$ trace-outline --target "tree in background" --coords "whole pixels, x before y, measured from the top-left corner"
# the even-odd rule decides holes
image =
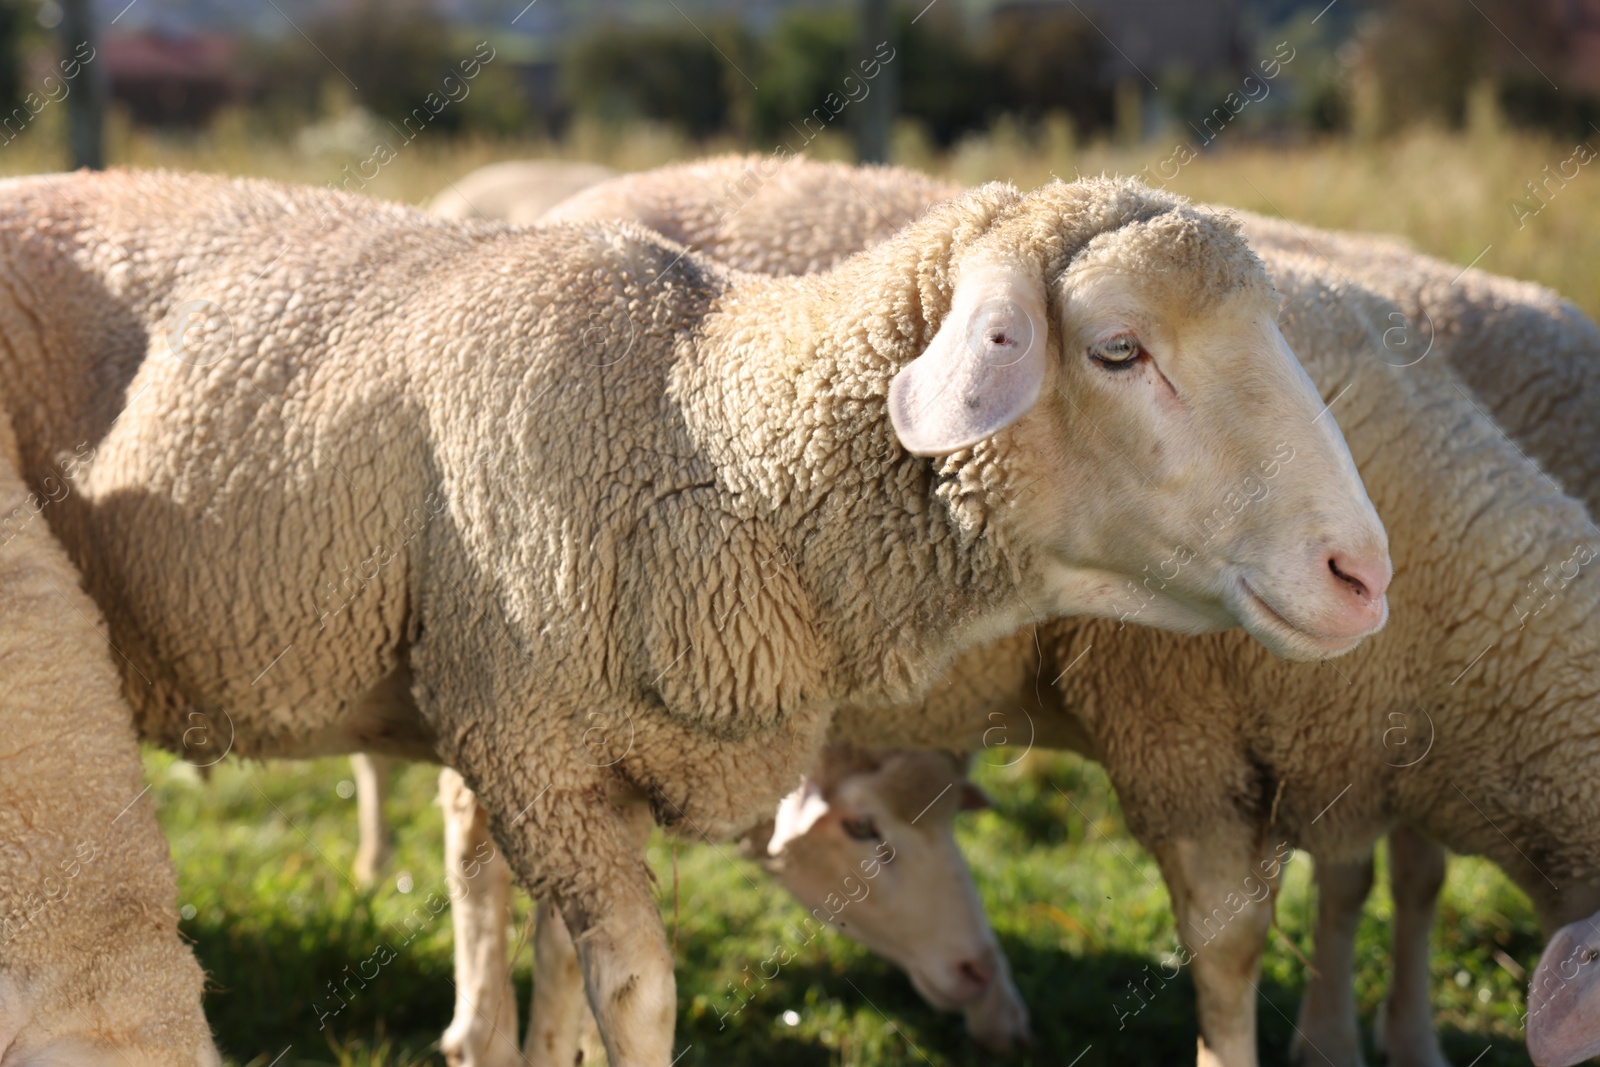
[[[1368,120],[1376,133],[1387,133],[1417,122],[1435,122],[1459,128],[1465,120],[1468,100],[1475,86],[1488,83],[1498,87],[1499,102],[1513,122],[1576,131],[1597,114],[1594,100],[1558,88],[1570,59],[1559,4],[1521,0],[1477,0],[1475,5],[1452,0],[1369,0],[1371,14],[1359,32],[1354,77],[1364,79],[1370,96]]]
[[[20,0],[0,0],[0,114],[9,114],[21,101],[22,69],[26,47],[36,35],[37,26],[30,27],[33,5],[26,5]]]
[[[384,121],[400,121],[424,106],[430,94],[446,97],[445,78],[461,79],[461,62],[474,58],[474,45],[481,38],[456,32],[423,0],[344,0],[304,26],[305,38],[295,34],[258,46],[251,60],[260,99],[272,123],[290,129],[328,111],[332,100],[342,106],[353,102]],[[506,64],[482,63],[466,92],[454,87],[455,99],[431,117],[429,125],[445,131],[476,129],[500,133],[515,133],[525,118],[515,74]]]
[[[688,26],[677,29],[607,27],[581,40],[567,55],[565,83],[576,110],[608,121],[642,117],[671,123],[694,137],[728,131],[765,144],[793,139],[799,124],[832,101],[840,133],[854,133],[866,109],[837,103],[862,99],[875,88],[861,78],[860,63],[875,53],[863,43],[856,5],[830,8],[800,7],[785,13],[761,42],[729,26],[700,25],[716,41],[721,54]],[[1000,13],[976,39],[958,9],[936,6],[917,19],[915,8],[898,4],[893,13],[892,66],[898,78],[898,117],[920,123],[934,142],[944,146],[1010,112],[1031,123],[1053,113],[1066,113],[1081,130],[1103,129],[1111,120],[1111,89],[1097,81],[1103,58],[1096,36],[1081,15],[1066,5]],[[730,66],[731,59],[761,86],[758,93]]]
[[[690,137],[701,138],[742,125],[739,105],[744,93],[734,82],[745,79],[733,66],[745,67],[737,57],[748,59],[752,49],[746,33],[734,24],[701,22],[704,34],[689,24],[639,28],[605,27],[579,40],[565,56],[563,84],[576,110],[612,123],[644,118],[677,126]]]
[[[1113,88],[1102,76],[1106,59],[1104,42],[1079,10],[1065,5],[1041,6],[999,8],[992,17],[990,31],[980,47],[981,58],[997,79],[999,90],[996,105],[1029,121],[1038,120],[1051,113],[1068,114],[1078,130],[1098,130],[1110,126],[1113,113]]]
[[[762,45],[758,81],[762,88],[753,100],[754,131],[761,144],[794,139],[793,123],[800,122],[816,108],[823,107],[830,93],[844,95],[843,78],[856,72],[855,64],[861,57],[856,17],[852,8],[801,9],[789,12],[782,17]],[[847,114],[844,129],[850,128]]]

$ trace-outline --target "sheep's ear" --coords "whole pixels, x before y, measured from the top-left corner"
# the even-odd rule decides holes
[[[779,856],[789,843],[805,835],[831,809],[818,783],[807,776],[799,788],[783,798],[778,808],[773,831],[767,849],[769,856]]]
[[[1031,409],[1039,396],[1046,368],[1047,335],[1044,285],[1038,274],[1018,266],[984,265],[963,274],[955,288],[951,311],[924,353],[897,373],[889,384],[889,416],[901,444],[912,454],[938,457],[968,447],[1011,424]]]

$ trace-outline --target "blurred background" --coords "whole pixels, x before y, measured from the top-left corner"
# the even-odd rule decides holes
[[[1481,267],[1555,284],[1594,315],[1600,269],[1581,253],[1600,223],[1586,140],[1600,134],[1600,0],[751,0],[0,0],[0,174],[83,164],[166,165],[324,183],[420,203],[454,178],[495,159],[556,155],[634,169],[720,151],[805,151],[813,157],[895,162],[971,182],[1003,177],[1028,186],[1058,175],[1120,170],[1194,197],[1335,226],[1390,231],[1463,265],[1492,245]],[[68,79],[62,67],[87,46],[95,57]]]
[[[1600,0],[853,0],[588,0],[0,0],[0,175],[89,166],[159,166],[269,177],[420,203],[476,168],[496,160],[541,157],[591,161],[629,170],[725,151],[804,152],[815,158],[894,162],[969,183],[1001,178],[1029,188],[1055,176],[1121,171],[1194,198],[1331,227],[1392,232],[1439,257],[1549,284],[1600,317]],[[212,977],[207,1010],[234,1065],[441,1063],[434,1044],[453,1007],[448,913],[430,917],[392,964],[334,1017],[318,1019],[325,994],[443,887],[433,768],[401,770],[387,807],[398,837],[394,864],[374,890],[354,886],[355,802],[346,761],[196,767],[151,750],[145,764],[178,865],[183,926]],[[978,775],[1000,806],[968,817],[960,835],[1034,1018],[1040,1045],[1016,1063],[1167,1066],[1193,1059],[1193,991],[1185,975],[1128,1023],[1131,986],[1176,943],[1158,870],[1127,833],[1103,773],[1073,756],[981,759]],[[677,939],[683,1064],[988,1064],[962,1034],[960,1018],[928,1010],[901,974],[837,936],[812,943],[742,1011],[729,1017],[748,963],[767,957],[799,910],[743,860],[657,838],[651,848],[664,916]],[[1433,976],[1445,1048],[1455,1063],[1527,1064],[1520,1042],[1523,989],[1541,944],[1526,900],[1487,863],[1455,859],[1442,906]],[[1284,1062],[1312,939],[1308,860],[1289,866],[1261,982],[1264,1063]],[[1381,880],[1361,931],[1359,1004],[1369,1019],[1388,979],[1388,899]],[[526,993],[530,956],[521,952],[516,977]]]

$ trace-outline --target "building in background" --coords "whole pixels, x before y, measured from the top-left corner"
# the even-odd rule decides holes
[[[133,121],[141,125],[198,128],[205,126],[221,108],[249,98],[249,78],[239,65],[241,42],[237,35],[214,31],[180,33],[149,30],[137,33],[107,35],[100,47],[113,101],[126,108]]]

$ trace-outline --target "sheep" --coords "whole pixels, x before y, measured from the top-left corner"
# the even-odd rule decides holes
[[[797,275],[827,269],[843,258],[842,247],[851,252],[886,239],[934,204],[958,197],[965,189],[903,168],[812,162],[800,156],[721,156],[598,181],[535,216],[532,209],[546,202],[541,188],[529,184],[520,196],[507,189],[505,203],[515,206],[516,218],[553,222],[628,218],[724,263],[764,274]]]
[[[616,176],[616,171],[598,164],[557,160],[526,160],[495,163],[479,168],[437,193],[426,207],[430,214],[455,219],[501,219],[516,224],[531,224],[553,206],[585,188]]]
[[[70,449],[38,494],[23,480],[11,427],[0,418],[0,498],[8,512],[0,527],[0,691],[5,694],[5,727],[0,732],[0,1052],[8,1063],[71,1067],[221,1067],[201,1006],[203,973],[177,928],[175,877],[143,778],[130,707],[120,696],[120,681],[102,632],[100,612],[81,587],[79,575],[41,517],[71,492],[85,453]],[[188,748],[193,755],[204,746],[205,725],[196,721]]]
[[[960,658],[946,676],[984,675],[994,693],[939,693],[900,723],[880,709],[840,711],[835,731],[868,743],[882,733],[907,742],[907,722],[941,743],[976,742],[997,710],[1015,717],[1017,703],[1039,720],[1040,744],[1081,745],[1107,766],[1132,830],[1163,865],[1185,942],[1180,965],[1193,965],[1200,1009],[1201,1063],[1254,1064],[1254,970],[1270,920],[1271,885],[1290,846],[1337,863],[1366,855],[1374,838],[1397,821],[1456,851],[1490,856],[1528,894],[1547,931],[1583,921],[1600,903],[1600,811],[1584,770],[1594,762],[1597,715],[1589,669],[1600,638],[1595,586],[1576,579],[1596,557],[1595,531],[1583,506],[1556,490],[1489,421],[1443,363],[1396,370],[1377,357],[1391,306],[1344,283],[1330,283],[1317,261],[1284,256],[1274,266],[1287,297],[1284,327],[1325,392],[1349,387],[1342,413],[1350,444],[1381,513],[1394,522],[1395,623],[1334,672],[1270,663],[1227,634],[1182,641],[1096,622],[1062,620],[1039,627],[1037,656],[1029,633]],[[1528,622],[1528,582],[1545,580],[1547,564],[1554,576],[1543,612]],[[1581,975],[1589,957],[1557,936],[1550,947]],[[1358,1049],[1316,1049],[1329,1063],[1357,1062]]]
[[[1126,180],[1057,183],[1027,195],[997,184],[969,193],[831,271],[790,280],[732,272],[635,226],[594,223],[524,229],[455,222],[338,193],[211,177],[113,172],[10,180],[0,187],[1,324],[9,406],[26,475],[37,478],[64,441],[96,441],[96,460],[49,520],[104,614],[141,734],[176,746],[189,712],[228,708],[240,756],[294,757],[355,751],[440,761],[461,771],[526,888],[552,896],[574,938],[609,1057],[614,1065],[670,1063],[675,1002],[671,959],[645,868],[606,792],[618,778],[645,794],[658,821],[712,838],[730,836],[776,804],[814,759],[841,702],[904,702],[957,653],[1039,617],[1086,612],[1195,632],[1240,624],[1275,653],[1306,659],[1348,652],[1386,621],[1387,542],[1335,423],[1274,327],[1275,298],[1261,266],[1229,223]],[[1161,567],[1161,594],[1137,595],[1147,567]],[[1216,514],[1197,537],[1194,515],[1203,504]]]
[[[899,869],[916,872],[890,888],[879,882],[871,904],[854,909],[857,933],[865,929],[878,952],[917,975],[912,959],[930,947],[924,929],[960,931],[963,943],[982,942],[982,951],[946,953],[951,960],[978,959],[985,987],[958,1004],[935,990],[925,997],[937,1006],[963,1008],[969,1033],[988,1047],[1004,1050],[1027,1040],[1027,1012],[975,897],[962,889],[971,885],[970,875],[953,842],[948,821],[930,819],[924,834],[912,829],[909,811],[889,837],[902,843]],[[507,918],[499,902],[509,899],[498,884],[510,882],[505,864],[493,863],[499,877],[486,897],[455,897],[457,1011],[440,1044],[451,1063],[515,1062],[516,1019],[507,980],[503,963],[493,948],[474,943],[484,938],[503,939]],[[600,183],[615,172],[582,164],[552,174],[554,162],[485,166],[439,192],[428,210],[449,217],[484,217],[527,223],[569,192],[574,182]],[[547,1016],[572,1022],[564,1005],[581,1003],[581,985],[575,953],[554,909],[541,903],[537,921],[542,949],[537,955],[536,1002],[559,1006],[534,1012],[525,1055],[569,1063],[575,1038],[564,1028],[543,1023]],[[754,851],[770,871],[814,913],[824,907],[821,896],[808,899],[806,888],[824,886],[823,896],[855,873],[852,842],[834,817],[770,856],[763,847]],[[856,807],[884,812],[879,822],[894,820],[877,765],[937,766],[940,756],[874,752],[872,766],[841,774],[831,748],[791,798],[810,795],[812,814],[827,810],[827,795],[842,791],[858,796]],[[390,853],[380,805],[389,762],[381,757],[352,756],[359,815],[359,845],[354,873],[360,884],[370,884]],[[447,870],[493,845],[486,839],[486,818],[457,774],[447,769],[440,775],[440,804],[446,814]],[[764,216],[781,209],[773,197],[805,197],[821,176],[844,177],[850,169],[826,164],[788,168],[803,181],[747,189],[760,193]],[[806,272],[804,241],[784,243],[783,254],[740,266],[782,274]],[[629,178],[607,183],[607,203],[625,213]],[[763,245],[731,234],[718,250],[732,257]],[[851,184],[869,183],[877,173],[896,180],[899,173],[885,168],[863,168],[864,174],[847,174]],[[891,921],[909,916],[924,920],[916,930]],[[878,200],[893,193],[887,182],[870,188]],[[974,785],[961,779],[964,797],[982,797]],[[561,196],[551,197],[552,177],[568,180],[554,183]],[[545,1055],[549,1042],[564,1051]],[[565,979],[568,992],[554,992]],[[893,232],[868,230],[881,238]],[[613,210],[602,203],[595,214]]]
[[[963,1012],[969,1034],[986,1047],[1004,1051],[1029,1042],[1028,1013],[972,887],[971,876],[954,840],[951,819],[956,812],[989,806],[986,795],[960,773],[953,774],[946,754],[908,750],[861,751],[830,745],[799,787],[778,806],[792,817],[765,821],[740,838],[745,848],[814,915],[827,909],[826,896],[846,884],[860,887],[861,835],[846,829],[866,819],[878,840],[890,841],[898,876],[869,885],[843,928],[906,971],[933,1006]],[[439,802],[445,817],[446,869],[453,880],[451,898],[456,951],[456,1011],[439,1045],[449,1063],[467,1066],[519,1062],[515,1041],[517,1024],[502,940],[509,921],[509,869],[498,858],[487,830],[487,816],[455,770],[440,771]],[[536,1062],[570,1063],[564,1051],[575,1046],[567,1004],[581,1004],[583,993],[576,957],[557,913],[545,902],[538,906],[535,992],[524,1056]],[[370,886],[389,856],[389,835],[380,807],[390,762],[382,757],[355,755],[359,843],[353,874],[359,884]],[[932,806],[948,788],[957,788],[958,808]],[[953,947],[929,939],[928,930],[945,932]],[[968,968],[981,979],[968,990]],[[931,785],[919,794],[909,788],[924,781]],[[784,822],[786,833],[774,837],[776,821]]]
[[[1246,235],[1270,262],[1276,250],[1313,257],[1325,270],[1380,293],[1398,305],[1385,332],[1386,360],[1407,367],[1437,351],[1524,451],[1594,512],[1600,512],[1600,442],[1591,440],[1595,403],[1600,400],[1600,328],[1566,299],[1538,285],[1455,266],[1420,254],[1398,238],[1333,233],[1280,220],[1240,213]],[[1426,947],[1435,897],[1442,880],[1444,857],[1435,844],[1413,836],[1396,855],[1396,980],[1380,1021],[1381,1043],[1392,1048],[1401,1042],[1413,1050],[1402,1062],[1442,1064],[1427,999]],[[1586,974],[1566,974],[1593,942],[1600,915],[1580,919],[1555,933],[1530,983],[1527,1036],[1530,1052],[1539,1063],[1578,1062],[1600,1051],[1600,997],[1582,1011],[1534,1010],[1535,1004],[1552,997],[1556,1006],[1578,999]],[[1347,1004],[1337,1020],[1302,1014],[1301,1029],[1339,1027],[1351,1042],[1356,1031],[1353,1006]],[[1308,1006],[1324,984],[1341,984],[1348,967],[1328,968],[1318,939],[1318,966],[1308,991]],[[1318,884],[1335,879],[1356,887],[1370,883],[1370,856],[1355,871],[1318,870]],[[1353,939],[1355,922],[1323,914],[1318,921]],[[1352,958],[1346,946],[1329,946],[1341,962]],[[1402,967],[1401,945],[1411,945],[1404,958],[1421,962]],[[1414,885],[1401,884],[1414,869]]]
[[[1593,323],[1555,293],[1418,255],[1400,240],[1335,233],[1240,212],[1245,233],[1271,268],[1280,255],[1315,255],[1320,269],[1346,281],[1353,278],[1399,305],[1388,309],[1378,353],[1396,368],[1434,357],[1449,361],[1481,401],[1543,463],[1581,494],[1591,508],[1600,507],[1599,447],[1571,448],[1572,433],[1580,432],[1595,404],[1600,335]],[[581,218],[597,204],[602,211],[628,210],[690,243],[722,248],[722,231],[736,225],[748,236],[739,251],[769,268],[787,242],[754,254],[743,250],[763,232],[808,233],[810,242],[787,269],[799,269],[843,257],[879,236],[852,216],[866,210],[879,225],[893,228],[959,191],[952,186],[930,190],[927,178],[893,170],[866,168],[874,180],[868,184],[850,180],[851,171],[790,160],[781,172],[783,185],[804,189],[805,196],[763,200],[759,194],[759,178],[773,167],[754,157],[729,158],[702,165],[685,181],[684,167],[619,178],[578,195],[552,213]],[[1409,828],[1401,826],[1391,868],[1397,907],[1395,917],[1395,976],[1379,1020],[1379,1042],[1396,1062],[1429,1065],[1444,1063],[1432,1025],[1426,964],[1435,898],[1443,879],[1444,852]],[[1340,1048],[1343,1062],[1359,1062],[1359,1030],[1350,988],[1353,980],[1353,934],[1371,876],[1371,853],[1349,865],[1324,860],[1316,867],[1319,888],[1317,963],[1305,995],[1295,1037],[1297,1059],[1310,1048]],[[1555,1011],[1535,1013],[1530,1020],[1529,1046],[1581,1047],[1600,1038],[1600,1012],[1559,1014],[1566,1029],[1547,1040],[1539,1032],[1559,1016]],[[1576,996],[1576,986],[1551,976],[1552,968],[1569,969],[1569,955],[1547,953],[1552,961],[1535,973],[1534,987],[1561,987]],[[1588,944],[1595,920],[1582,920],[1552,937],[1552,943]],[[745,189],[742,199],[714,190]],[[1519,351],[1518,360],[1505,360],[1504,352]]]
[[[776,817],[765,820],[740,839],[743,852],[761,862],[806,908],[810,916],[793,930],[794,939],[747,968],[745,990],[756,991],[825,926],[834,925],[906,970],[924,999],[942,1010],[963,1011],[970,1034],[987,1047],[1003,1051],[1028,1042],[1028,1014],[983,911],[952,832],[955,814],[989,803],[949,753],[858,749],[837,745],[828,748],[811,775],[780,804]],[[452,895],[456,950],[457,1012],[439,1047],[452,1064],[569,1064],[575,1062],[586,1015],[577,955],[558,913],[544,900],[536,906],[534,991],[524,1051],[516,1051],[517,1021],[505,950],[510,872],[498,858],[483,812],[454,770],[440,773],[440,799],[446,812],[447,868],[463,885]],[[651,824],[647,808],[638,797],[618,795],[642,846]],[[749,993],[731,989],[723,1017],[737,1015]],[[468,894],[468,880],[487,889]]]
[[[367,889],[374,885],[382,871],[386,868],[392,855],[392,836],[383,814],[382,806],[391,769],[391,761],[385,757],[359,753],[350,757],[358,806],[358,847],[352,870],[352,876],[357,885]]]

